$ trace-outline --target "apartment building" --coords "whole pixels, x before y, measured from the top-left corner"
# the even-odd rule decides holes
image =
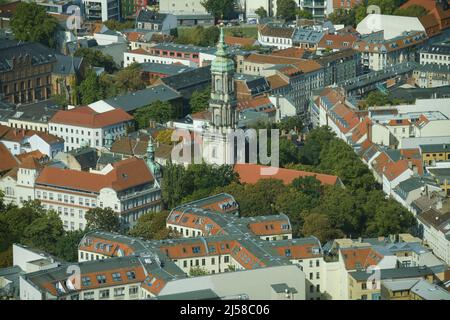
[[[88,106],[82,106],[71,109],[59,111],[48,121],[49,133],[64,139],[65,143],[65,151],[69,151],[84,146],[88,146],[99,149],[105,146],[107,139],[116,139],[117,137],[126,135],[127,126],[131,125],[133,117],[121,109],[108,108],[99,112]]]
[[[425,47],[420,50],[419,60],[421,65],[432,64],[443,65],[450,66],[450,42],[446,42],[439,43],[437,44],[433,44]]]
[[[285,49],[293,46],[293,37],[295,30],[294,28],[283,27],[268,25],[270,24],[266,24],[258,27],[258,42],[263,46],[268,46],[275,47],[279,49]]]
[[[17,155],[37,150],[42,153],[52,158],[59,152],[64,150],[64,140],[54,135],[45,132],[32,130],[12,128],[0,125],[0,143],[3,143],[10,151],[13,155]]]
[[[389,66],[393,66],[400,63],[408,61],[415,61],[416,52],[419,46],[421,46],[427,38],[426,34],[423,32],[412,32],[406,32],[388,40],[384,39],[383,32],[381,32],[364,36],[358,41],[356,41],[353,48],[361,53],[361,66],[367,70],[374,70],[376,71],[384,69]]]
[[[425,243],[430,247],[434,254],[448,264],[450,261],[450,212],[444,213],[432,208],[417,215],[420,231]]]
[[[81,0],[84,8],[84,15],[87,20],[95,20],[103,22],[109,20],[120,20],[120,4],[118,0]]]
[[[416,85],[421,88],[433,88],[450,85],[450,64],[442,65],[444,64],[426,64],[417,66],[413,73],[413,77]]]
[[[314,19],[324,19],[327,11],[327,7],[328,1],[326,0],[298,0],[298,7],[306,11],[312,15]]]
[[[435,165],[436,162],[441,162],[450,161],[450,144],[424,144],[419,146],[422,157],[422,159],[424,166]]]
[[[22,42],[14,40],[2,40],[2,45],[0,49],[0,100],[15,104],[21,104],[34,102],[47,99],[52,95],[52,71],[57,60],[54,52],[42,44],[29,42]]]

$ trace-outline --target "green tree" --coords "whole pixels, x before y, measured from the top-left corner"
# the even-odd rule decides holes
[[[305,236],[315,236],[323,243],[329,240],[341,238],[345,235],[338,229],[334,228],[331,224],[327,215],[319,213],[311,213],[304,216],[304,223],[301,229],[301,233]]]
[[[303,177],[300,177],[293,180],[291,184],[297,190],[301,192],[309,197],[313,199],[317,199],[322,195],[323,191],[322,185],[320,181],[314,176],[307,176]]]
[[[235,3],[234,0],[205,0],[201,2],[201,4],[206,10],[208,12],[214,16],[216,20],[219,19],[229,19],[233,13],[234,11],[234,7]]]
[[[367,99],[366,97],[365,101],[368,106],[383,106],[391,104],[392,101],[390,100],[388,96],[378,91],[372,91],[367,95]]]
[[[63,224],[58,214],[54,211],[48,211],[46,214],[34,220],[33,223],[26,227],[23,234],[21,238],[23,243],[32,247],[38,248],[47,252],[54,253],[55,251],[55,243],[63,236],[64,232]]]
[[[194,277],[202,276],[210,274],[208,272],[205,268],[201,268],[200,266],[194,266],[196,267],[191,267],[189,271],[189,276]]]
[[[297,8],[295,12],[297,17],[300,19],[313,19],[313,15],[309,12],[305,10],[303,10],[299,8]]]
[[[45,8],[34,3],[30,3],[20,2],[16,10],[11,19],[10,26],[16,39],[24,41],[39,42],[50,47],[56,47],[56,32],[58,24],[57,20],[53,17],[47,14]]]
[[[121,31],[126,29],[130,29],[134,28],[135,24],[135,22],[134,21],[130,21],[120,22],[116,20],[108,20],[104,22],[103,23],[108,29],[117,31]]]
[[[319,164],[320,160],[320,154],[322,150],[335,136],[328,126],[323,126],[311,130],[307,138],[303,147],[299,152],[300,162],[304,164],[311,165],[315,166]]]
[[[276,13],[278,18],[281,18],[287,20],[294,20],[295,18],[296,10],[297,6],[295,1],[293,0],[277,0],[277,11]]]
[[[286,164],[294,163],[298,162],[299,158],[299,151],[297,147],[291,140],[284,138],[280,138],[279,141],[279,157],[280,165],[283,166],[288,165]]]
[[[265,18],[269,15],[268,14],[266,10],[262,6],[260,7],[259,8],[255,10],[255,14],[257,14],[260,19]]]
[[[170,102],[164,101],[159,101],[159,100],[152,103],[148,106],[140,108],[135,112],[134,117],[138,124],[139,128],[148,128],[150,119],[159,123],[165,123],[176,118],[178,115],[177,111]]]
[[[83,57],[88,64],[93,67],[101,67],[105,68],[105,71],[110,73],[116,71],[117,69],[116,65],[113,59],[110,55],[103,54],[101,51],[95,50],[88,48],[79,48],[75,51],[74,56],[79,57]]]
[[[282,119],[278,124],[277,122],[277,127],[278,129],[286,132],[291,132],[289,131],[293,130],[298,133],[299,132],[300,132],[303,126],[303,122],[300,116],[289,116],[291,117],[286,117]]]
[[[346,26],[356,26],[356,9],[354,8],[348,10],[341,8],[336,8],[329,16],[328,14],[328,19],[334,24],[342,24]]]
[[[86,105],[102,99],[104,98],[104,94],[103,89],[100,83],[99,78],[93,70],[89,69],[86,74],[85,79],[81,82],[77,91],[78,91],[81,97],[80,102],[85,105]]]
[[[427,15],[428,11],[422,6],[418,5],[411,5],[410,7],[403,9],[399,8],[394,11],[394,15],[402,16],[417,17],[421,17]]]
[[[178,235],[174,232],[169,232],[166,229],[166,219],[169,213],[168,211],[160,211],[162,212],[153,213],[153,212],[142,215],[138,220],[136,224],[130,232],[130,236],[139,237],[148,240],[154,239],[163,239],[176,237]],[[164,236],[163,238],[160,236]]]
[[[120,221],[118,215],[112,209],[108,207],[109,208],[95,208],[88,210],[86,214],[85,213],[85,218],[87,222],[87,229],[95,229],[102,230],[110,232],[118,232],[121,230]]]
[[[78,230],[73,231],[67,231],[59,238],[55,244],[54,255],[63,260],[69,262],[78,262],[78,246],[80,242],[86,233],[86,231]]]
[[[378,206],[375,210],[375,215],[373,220],[368,221],[367,234],[375,236],[386,236],[392,234],[397,234],[401,232],[413,232],[416,224],[414,216],[393,199],[390,199],[386,201],[385,200],[382,206]]]
[[[115,84],[120,93],[125,93],[129,91],[135,91],[146,88],[145,82],[142,79],[140,67],[138,63],[134,63],[119,71],[115,75]]]
[[[209,107],[209,103],[211,91],[211,87],[209,86],[203,90],[197,90],[193,92],[190,99],[190,103],[191,113],[195,113],[204,111]]]

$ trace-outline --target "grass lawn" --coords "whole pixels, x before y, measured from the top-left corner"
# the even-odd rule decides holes
[[[252,26],[254,25],[248,26],[240,26],[224,27],[225,35],[232,35],[236,32],[241,33],[243,37],[253,38],[256,39],[258,38],[257,27],[256,25]],[[179,37],[183,37],[183,34],[191,32],[191,27],[178,27],[178,33]]]

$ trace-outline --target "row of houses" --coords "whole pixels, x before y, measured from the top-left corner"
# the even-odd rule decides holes
[[[438,259],[427,249],[420,244],[420,239],[404,234],[390,238],[354,239],[338,239],[322,245],[315,237],[292,239],[292,230],[289,219],[284,215],[239,218],[239,206],[230,194],[219,194],[182,205],[173,209],[168,216],[166,222],[167,227],[178,234],[178,238],[151,241],[100,231],[89,232],[80,242],[78,249],[78,262],[73,267],[80,269],[80,278],[77,282],[66,273],[67,265],[42,267],[39,271],[25,272],[26,260],[22,258],[20,266],[24,266],[18,274],[20,299],[44,300],[49,299],[112,300],[125,299],[161,299],[177,297],[191,297],[195,294],[211,298],[220,299],[233,296],[242,299],[360,299],[365,300],[398,299],[397,283],[411,282],[409,289],[401,295],[401,299],[450,299],[445,284],[449,277],[447,265]],[[203,276],[195,276],[192,270],[202,270]],[[380,271],[379,276],[373,277],[373,267]],[[420,293],[418,287],[427,289]],[[200,294],[198,290],[209,290]],[[232,285],[239,281],[240,286]]]

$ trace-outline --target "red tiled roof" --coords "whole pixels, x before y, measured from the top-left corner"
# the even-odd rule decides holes
[[[357,37],[351,34],[325,34],[319,42],[318,46],[322,48],[338,49],[351,48],[352,48],[353,44],[357,39]],[[345,47],[344,42],[348,43]],[[331,41],[331,45],[330,43],[329,41]]]
[[[372,265],[376,265],[383,259],[383,255],[382,255],[371,248],[346,248],[340,250],[341,254],[342,254],[346,270],[364,269]]]
[[[108,187],[118,191],[151,182],[155,180],[143,160],[135,158],[131,158],[112,164],[113,170],[106,174],[102,174],[52,167],[45,167],[37,178],[36,183],[41,184],[68,188],[85,191],[98,192],[103,188]]]
[[[407,119],[402,119],[399,121],[398,121],[394,119],[393,119],[389,121],[388,125],[391,126],[408,126],[412,123]]]
[[[273,105],[269,98],[265,96],[260,96],[254,98],[250,100],[245,100],[241,101],[237,104],[237,108],[238,110],[249,109],[253,109],[264,106],[273,107]]]
[[[242,183],[246,183],[253,184],[262,179],[277,179],[281,180],[286,184],[290,184],[295,179],[300,177],[313,176],[318,180],[324,185],[337,185],[340,181],[339,177],[331,175],[296,170],[281,168],[276,168],[279,170],[273,175],[264,175],[261,173],[261,169],[270,167],[260,165],[252,164],[236,164],[234,167],[234,171],[239,174],[241,184]]]
[[[274,235],[291,234],[293,230],[287,229],[283,229],[282,226],[284,224],[289,224],[289,221],[280,216],[280,220],[274,221],[275,220],[268,221],[264,221],[252,223],[249,224],[249,228],[255,235],[259,236],[270,235]]]
[[[390,162],[386,164],[384,174],[389,181],[391,181],[395,179],[410,168],[413,165],[417,168],[419,176],[423,174],[423,170],[422,163],[420,159],[403,159],[395,162]]]
[[[123,110],[119,108],[102,113],[98,113],[89,107],[84,105],[84,107],[80,107],[69,110],[61,110],[56,113],[49,122],[83,127],[92,128],[101,128],[120,123],[130,121],[134,118]]]
[[[288,82],[278,75],[273,75],[266,78],[266,79],[269,84],[271,88],[271,89],[275,89],[288,85]]]
[[[11,153],[8,149],[4,144],[0,142],[0,160],[1,158],[0,165],[0,173],[3,172],[8,171],[13,168],[17,166],[19,163],[18,159],[14,156]]]
[[[236,37],[230,36],[226,36],[225,35],[224,40],[227,45],[249,46],[253,46],[256,42],[258,40],[251,38]]]
[[[7,141],[21,142],[24,138],[28,138],[36,135],[49,144],[58,143],[63,141],[63,139],[53,135],[44,132],[32,130],[21,129],[4,126],[0,126],[0,138]]]
[[[305,52],[306,52],[304,48],[301,48],[291,47],[289,48],[284,49],[280,50],[277,50],[271,53],[272,56],[284,57],[300,59],[304,57]]]

